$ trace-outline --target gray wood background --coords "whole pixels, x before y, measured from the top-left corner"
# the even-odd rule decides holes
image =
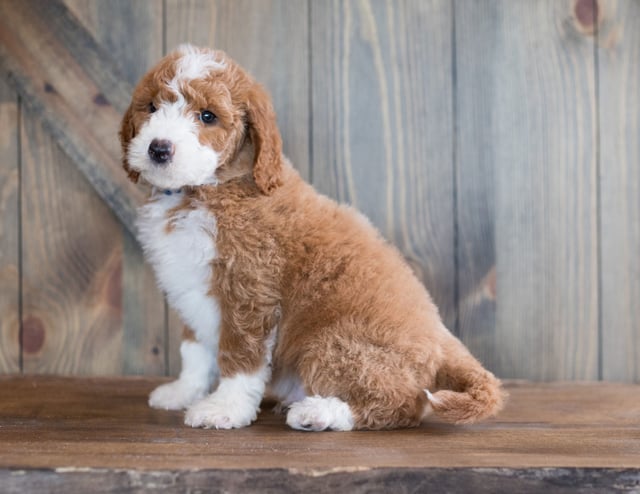
[[[273,95],[287,155],[319,191],[360,208],[400,250],[431,292],[447,324],[492,371],[505,378],[640,381],[640,0],[146,0],[56,0],[0,0],[0,12],[18,34],[46,31],[53,47],[67,43],[79,59],[94,47],[107,55],[102,64],[118,70],[122,87],[97,72],[92,80],[112,95],[115,111],[122,112],[123,94],[165,52],[185,41],[224,49],[266,85]],[[0,32],[0,212],[0,373],[177,374],[180,324],[159,293],[115,196],[99,185],[108,179],[94,177],[82,152],[86,129],[101,128],[95,132],[109,149],[117,149],[114,109],[86,110],[82,124],[56,125],[65,114],[54,97],[64,98],[64,84],[51,90],[33,75],[21,77],[8,61],[18,46]],[[49,23],[40,25],[28,8],[50,9],[57,8]],[[68,62],[65,57],[47,62],[49,73]],[[86,40],[86,44],[71,43],[72,35]]]

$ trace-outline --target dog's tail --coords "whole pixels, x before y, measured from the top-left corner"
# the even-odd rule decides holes
[[[502,388],[501,383],[492,373],[484,369],[481,365],[458,340],[454,339],[445,350],[444,364],[440,368],[436,375],[436,390],[433,394],[429,390],[425,390],[428,400],[435,415],[444,421],[457,424],[472,423],[497,414],[503,408],[507,395]]]

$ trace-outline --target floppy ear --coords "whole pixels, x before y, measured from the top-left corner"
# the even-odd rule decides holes
[[[131,170],[127,158],[127,152],[129,143],[135,136],[135,127],[133,121],[133,108],[131,104],[125,113],[125,114],[121,123],[119,134],[122,150],[122,161],[123,167],[127,173],[129,178],[132,182],[137,183],[139,178],[139,172]]]
[[[282,183],[282,159],[281,155],[282,145],[281,137],[277,126],[276,115],[269,97],[265,90],[259,84],[255,84],[249,89],[247,101],[247,117],[250,135],[254,148],[254,159],[253,176],[256,184],[262,193],[269,194]]]

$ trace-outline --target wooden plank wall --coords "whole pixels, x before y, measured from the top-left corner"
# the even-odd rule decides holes
[[[461,10],[455,32],[461,40],[458,52],[467,59],[478,53],[474,39],[486,39],[482,62],[458,63],[458,86],[467,99],[459,102],[460,112],[476,111],[478,118],[457,120],[465,134],[461,133],[458,178],[463,185],[458,195],[458,215],[477,214],[466,202],[465,190],[474,190],[476,177],[488,172],[490,182],[479,181],[484,187],[483,196],[492,195],[493,265],[487,275],[497,288],[493,323],[484,348],[497,347],[502,351],[484,359],[498,369],[513,369],[514,376],[538,379],[598,379],[598,307],[596,134],[594,37],[581,35],[568,15],[566,2],[501,2],[486,15],[484,2],[474,3],[476,12]],[[472,263],[482,251],[466,244],[467,237],[474,239],[476,226],[472,217],[459,222],[460,242],[465,249],[464,263]],[[476,318],[472,303],[461,324],[462,335],[473,334]],[[475,88],[472,80],[474,71],[482,71],[483,94],[467,94]],[[465,150],[465,135],[477,137],[484,145]],[[460,275],[468,276],[463,267]]]
[[[152,271],[144,262],[141,250],[132,235],[122,225],[116,225],[109,234],[116,239],[121,251],[121,280],[119,284],[121,291],[121,366],[113,371],[131,374],[163,374],[167,369],[166,345],[167,333],[167,311],[162,295],[156,287]],[[161,1],[133,2],[122,0],[99,2],[92,0],[67,0],[66,5],[105,49],[112,54],[119,70],[129,84],[134,85],[145,72],[150,65],[163,55],[163,14]],[[107,17],[111,22],[103,22]]]
[[[0,225],[0,373],[19,373],[21,366],[20,335],[20,216],[19,179],[20,173],[19,152],[19,127],[20,123],[19,96],[4,81],[0,81],[0,164],[0,210],[2,214]]]
[[[324,193],[361,208],[399,249],[432,293],[447,324],[490,369],[502,376],[541,380],[568,379],[640,381],[640,127],[640,4],[635,0],[388,0],[262,0],[154,0],[149,2],[64,0],[64,6],[88,36],[93,37],[130,87],[153,62],[176,45],[186,41],[225,49],[264,83],[272,93],[287,153],[302,174]],[[0,80],[0,210],[0,371],[78,374],[177,374],[180,322],[166,307],[135,241],[78,170],[78,157],[60,148],[55,134],[21,98],[20,82]],[[99,134],[115,140],[116,127]]]
[[[640,380],[640,320],[638,307],[640,299],[640,50],[640,1],[625,1],[606,4],[609,9],[598,33],[598,108],[600,115],[600,177],[602,258],[601,262],[602,282],[602,378],[610,380]]]

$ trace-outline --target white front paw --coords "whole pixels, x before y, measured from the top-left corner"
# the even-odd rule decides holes
[[[241,428],[249,425],[256,419],[259,409],[248,400],[238,400],[236,401],[227,399],[222,395],[216,392],[192,406],[187,411],[185,417],[185,424],[193,427],[197,427],[221,429]]]
[[[169,410],[180,410],[188,407],[205,396],[208,390],[205,387],[196,385],[193,383],[178,379],[178,380],[159,386],[150,394],[149,401],[149,405],[154,408]]]

